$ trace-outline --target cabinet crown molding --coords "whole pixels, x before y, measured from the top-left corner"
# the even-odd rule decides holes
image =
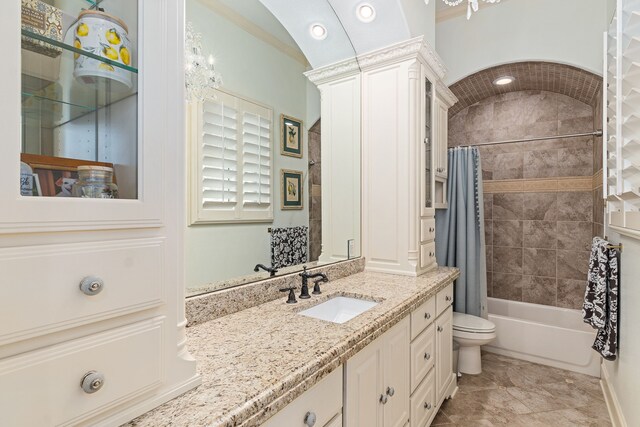
[[[351,76],[360,73],[360,68],[358,64],[358,60],[354,57],[349,59],[332,64],[303,73],[311,82],[317,85],[340,79],[341,78]]]
[[[458,98],[455,95],[443,82],[439,80],[436,86],[436,95],[450,108],[456,103],[458,102]]]
[[[446,75],[447,71],[443,61],[436,52],[426,41],[423,36],[419,36],[361,55],[357,57],[358,63],[363,70],[380,66],[386,64],[410,59],[419,58],[426,64],[432,74],[441,79]]]
[[[423,36],[419,36],[370,52],[342,61],[309,71],[304,73],[310,81],[317,85],[355,74],[361,71],[387,64],[410,59],[420,59],[428,68],[431,74],[439,81],[438,90],[443,100],[451,106],[457,102],[457,98],[441,81],[447,73],[446,66],[434,49],[426,42]]]

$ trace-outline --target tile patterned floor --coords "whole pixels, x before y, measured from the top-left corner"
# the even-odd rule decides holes
[[[489,353],[482,353],[483,372],[479,376],[465,375],[459,379],[459,390],[454,398],[444,402],[431,426],[463,427],[498,426],[521,427],[562,427],[566,426],[603,427],[611,425],[601,389],[597,378]]]

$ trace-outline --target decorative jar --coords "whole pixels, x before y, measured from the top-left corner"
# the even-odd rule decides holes
[[[94,84],[101,78],[109,79],[123,84],[127,89],[131,89],[132,85],[131,72],[125,69],[111,64],[117,63],[127,66],[132,66],[132,52],[131,43],[128,36],[128,28],[124,21],[110,14],[96,10],[85,10],[80,13],[74,29],[74,46],[78,48],[108,60],[109,61],[101,61],[87,56],[75,54],[74,76],[81,81],[90,84]]]
[[[118,189],[117,185],[113,183],[113,169],[109,167],[97,166],[78,166],[78,179],[73,186],[72,193],[73,197],[90,198],[102,198],[113,199],[118,198]]]

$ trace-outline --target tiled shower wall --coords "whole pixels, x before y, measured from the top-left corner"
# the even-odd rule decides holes
[[[594,229],[594,194],[591,183],[594,175],[594,142],[592,137],[585,137],[487,146],[480,147],[484,186],[485,227],[487,251],[488,295],[498,298],[570,308],[580,308],[582,301],[588,264],[590,243]],[[545,91],[523,91],[508,93],[488,98],[461,111],[449,121],[449,145],[454,146],[532,137],[589,132],[593,131],[595,119],[592,107],[567,96]],[[579,177],[572,180],[565,177]]]
[[[321,121],[319,120],[309,129],[308,136],[309,161],[315,163],[309,166],[309,215],[309,247],[310,261],[317,261],[321,253],[322,222],[321,203]]]

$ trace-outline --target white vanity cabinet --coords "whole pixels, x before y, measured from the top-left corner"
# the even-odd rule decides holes
[[[345,368],[345,427],[369,426],[374,427],[403,427],[409,420],[409,350],[410,328],[409,317],[399,323],[347,361]]]
[[[342,427],[342,411],[343,369],[340,367],[292,402],[261,426],[265,427]]]
[[[185,223],[184,188],[184,140],[183,54],[184,0],[102,0],[99,5],[109,14],[112,28],[103,32],[110,42],[100,52],[79,49],[97,27],[77,22],[96,2],[87,0],[55,0],[44,2],[11,1],[4,3],[0,23],[5,59],[0,75],[0,113],[4,142],[0,147],[0,206],[0,271],[0,312],[3,320],[0,330],[0,418],[10,425],[119,425],[198,385],[195,363],[186,349],[181,231]],[[71,197],[72,182],[79,180],[79,166],[114,169],[119,194],[103,191],[98,198]],[[49,22],[62,15],[60,40],[20,27],[26,16],[20,5],[29,2],[48,11],[34,10],[25,14]],[[22,191],[21,161],[31,166],[30,181],[40,183],[30,195]],[[82,74],[78,63],[90,59],[96,61],[95,68],[110,75]],[[125,35],[114,27],[126,21],[131,45],[125,45]],[[53,56],[42,54],[42,47]]]
[[[454,392],[456,385],[455,376],[452,370],[452,294],[453,286],[451,283],[434,297],[425,302],[411,314],[411,422],[411,427],[424,427],[432,421],[443,401]]]
[[[437,387],[438,405],[440,405],[444,399],[452,394],[456,387],[456,376],[453,372],[453,327],[452,323],[453,317],[453,282],[436,294],[436,307],[437,317],[435,321],[436,349],[438,356],[436,363],[436,381]]]
[[[430,424],[445,399],[453,394],[457,386],[452,367],[452,296],[453,284],[449,285],[424,303],[399,323],[347,361],[345,368],[344,427],[370,426],[374,427],[403,426],[408,423],[413,427],[423,427]]]

